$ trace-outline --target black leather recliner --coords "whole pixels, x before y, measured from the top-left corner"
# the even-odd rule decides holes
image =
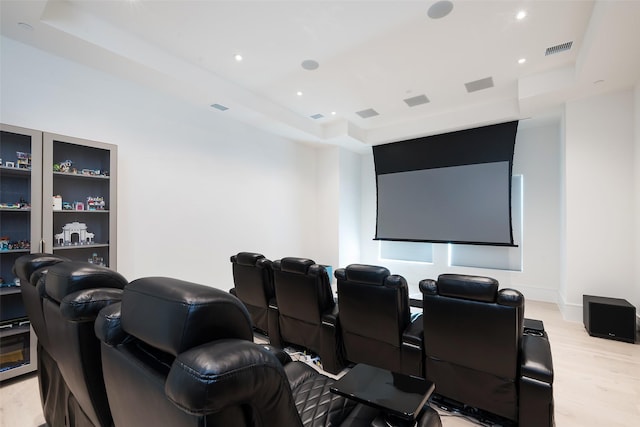
[[[236,255],[231,256],[232,267],[234,283],[234,287],[230,292],[241,300],[247,308],[253,321],[254,328],[259,332],[268,336],[277,333],[277,331],[270,331],[269,305],[275,303],[275,292],[273,282],[273,272],[271,266],[271,261],[265,258],[263,254],[248,252],[241,252]],[[271,324],[277,326],[277,319],[271,319]],[[277,312],[273,313],[277,316]]]
[[[407,375],[423,376],[423,356],[422,345],[423,323],[420,315],[411,317],[407,282],[402,276],[390,274],[389,270],[384,267],[358,264],[352,264],[345,268],[337,269],[334,274],[337,279],[338,299],[340,307],[339,318],[346,360],[353,363],[364,363]]]
[[[277,427],[366,426],[382,426],[383,418],[378,410],[330,393],[333,380],[301,362],[292,362],[272,347],[252,343],[253,335],[249,313],[238,299],[226,292],[214,288],[169,278],[156,277],[139,279],[126,286],[121,303],[104,308],[95,324],[96,334],[102,340],[102,361],[109,401],[116,426],[161,425],[176,427],[191,426]],[[439,417],[432,409],[426,407],[418,422],[419,427],[436,427],[441,425]]]
[[[337,322],[338,306],[335,302],[326,268],[309,259],[292,257],[288,257],[273,262],[274,279],[279,325],[279,336],[271,338],[270,343],[278,347],[289,344],[307,349],[319,356],[324,370],[334,374],[340,372],[344,366],[342,359],[340,332]]]
[[[94,333],[94,322],[97,315],[102,308],[120,300],[123,288],[127,282],[120,274],[107,268],[85,262],[69,261],[59,263],[49,267],[44,280],[44,292],[43,305],[44,321],[48,337],[51,357],[58,368],[64,384],[64,393],[57,397],[58,413],[64,412],[66,420],[64,424],[53,424],[53,426],[65,425],[78,427],[83,426],[108,427],[112,426],[112,421],[103,380],[100,358],[100,345]]]
[[[553,368],[548,337],[543,330],[531,332],[525,331],[524,322],[525,301],[522,293],[511,289],[498,289],[498,281],[485,277],[450,274],[439,275],[437,282],[429,279],[420,281],[419,286],[423,295],[425,366],[426,378],[435,383],[437,394],[460,404],[493,414],[522,426],[553,426]]]
[[[71,261],[67,258],[48,253],[37,253],[21,256],[16,259],[13,268],[14,274],[20,279],[21,287],[21,293],[26,313],[33,329],[38,339],[37,348],[37,373],[41,403],[45,420],[49,426],[63,425],[66,415],[64,406],[57,403],[63,400],[59,397],[64,395],[66,387],[62,379],[58,366],[51,356],[48,336],[45,324],[43,309],[44,280],[48,267],[61,262]]]

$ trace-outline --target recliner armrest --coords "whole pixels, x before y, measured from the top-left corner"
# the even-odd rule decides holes
[[[403,332],[401,345],[402,373],[407,375],[424,376],[424,355],[423,332],[424,324],[421,312],[416,315],[412,316],[412,320]]]
[[[526,334],[522,336],[521,353],[521,376],[530,378],[550,384],[553,384],[553,366],[550,345],[546,333],[540,336]]]
[[[337,303],[332,309],[330,312],[327,312],[323,313],[321,321],[328,326],[331,326],[336,327],[339,310]]]
[[[204,415],[213,414],[240,403],[256,407],[268,407],[259,411],[272,413],[271,425],[299,425],[300,421],[291,400],[288,382],[281,363],[270,350],[246,340],[228,339],[205,344],[190,349],[178,355],[173,363],[165,384],[165,393],[168,399],[185,412],[195,415]],[[292,408],[287,411],[274,408]]]
[[[128,335],[123,331],[121,323],[121,302],[117,302],[104,308],[99,312],[94,325],[94,331],[98,339],[107,345],[114,346],[123,342]]]
[[[422,313],[417,313],[417,315],[413,316],[411,322],[407,327],[403,333],[402,338],[402,342],[411,344],[416,346],[422,349],[423,343],[423,339],[424,323],[422,317]]]
[[[523,334],[521,345],[521,370],[519,384],[518,418],[520,427],[550,427],[554,425],[553,373],[553,367],[549,342],[545,331],[535,335]]]

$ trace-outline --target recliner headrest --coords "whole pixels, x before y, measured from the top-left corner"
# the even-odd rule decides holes
[[[303,258],[287,257],[275,262],[274,263],[274,268],[287,272],[301,274],[306,274],[311,266],[315,264],[314,260]]]
[[[488,277],[467,275],[449,274],[440,274],[437,281],[438,293],[443,296],[488,302],[495,302],[499,284],[497,280]]]
[[[351,264],[345,268],[336,270],[334,275],[337,279],[363,283],[374,285],[383,286],[386,284],[393,286],[399,286],[404,279],[400,276],[391,276],[389,271],[386,267],[360,264]]]
[[[235,338],[253,340],[251,318],[245,306],[235,297],[227,292],[207,286],[165,277],[150,277],[136,280],[125,287],[121,304],[122,319],[122,327],[125,332],[156,348],[175,356],[191,348],[210,341],[228,338]]]
[[[265,258],[263,254],[248,252],[241,252],[231,257],[231,261],[240,265],[251,266],[256,266],[258,263],[258,261]]]
[[[123,289],[128,281],[120,274],[108,268],[80,261],[69,261],[59,263],[49,267],[44,283],[45,292],[48,297],[60,303],[66,295],[82,290],[96,288],[112,288]]]
[[[16,259],[13,267],[13,271],[16,276],[21,279],[21,286],[30,283],[35,286],[37,281],[31,283],[31,277],[34,272],[42,268],[62,262],[66,261],[70,261],[70,259],[53,254],[41,253],[36,253],[22,256]]]

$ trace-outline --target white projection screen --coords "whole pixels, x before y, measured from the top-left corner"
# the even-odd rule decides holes
[[[513,236],[511,222],[511,176],[517,121],[383,145],[373,147],[376,170],[377,198],[376,240],[388,240],[436,242],[513,246]]]

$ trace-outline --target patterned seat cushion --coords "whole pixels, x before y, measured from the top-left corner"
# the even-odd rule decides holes
[[[319,373],[309,366],[301,362],[291,362],[284,367],[288,377],[297,410],[305,427],[319,427],[340,426],[357,405],[354,401],[345,398],[331,392],[330,388],[335,380]]]

